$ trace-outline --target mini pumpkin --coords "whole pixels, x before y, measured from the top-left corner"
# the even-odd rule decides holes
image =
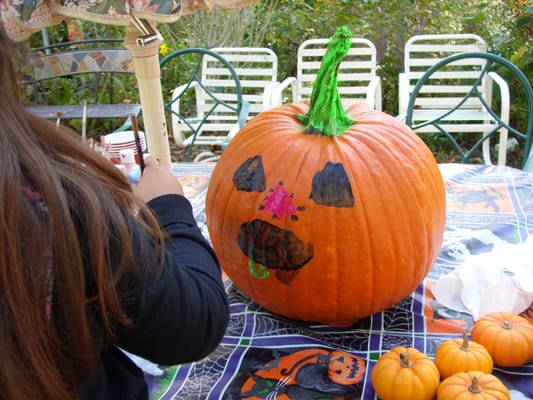
[[[507,400],[511,399],[509,390],[506,387],[498,378],[491,374],[487,374],[481,371],[470,371],[468,372],[459,372],[443,380],[440,385],[437,392],[437,400],[503,400]]]
[[[336,68],[349,48],[350,34],[339,29],[326,54],[309,103],[286,104],[255,116],[238,133],[223,152],[212,173],[206,199],[206,217],[209,234],[222,266],[237,288],[270,311],[293,319],[337,325],[349,325],[360,319],[390,307],[413,292],[430,270],[441,247],[445,223],[445,193],[443,181],[433,154],[421,139],[407,125],[390,115],[370,109],[364,102],[356,101],[342,104],[336,86]]]
[[[461,339],[460,338],[445,341],[440,344],[435,355],[435,363],[440,373],[441,378],[446,378],[458,372],[466,372],[474,370],[478,370],[487,373],[491,373],[493,369],[493,361],[491,356],[485,347],[475,342],[468,340],[468,336],[465,330]]]
[[[439,372],[433,361],[426,355],[415,348],[407,348],[399,346],[392,349],[388,352],[382,355],[372,370],[371,381],[377,396],[382,400],[432,400],[437,392],[440,380]]]
[[[503,311],[505,312],[494,312],[484,315],[475,322],[471,333],[472,339],[486,348],[491,355],[495,364],[501,366],[508,367],[519,366],[528,362],[533,359],[533,325],[526,319],[511,312]]]

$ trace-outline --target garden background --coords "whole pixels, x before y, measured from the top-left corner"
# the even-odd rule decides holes
[[[199,11],[183,17],[175,23],[157,25],[164,38],[164,43],[160,49],[161,57],[175,50],[190,47],[246,46],[271,48],[279,57],[278,80],[295,75],[297,47],[306,39],[332,36],[338,26],[345,25],[357,36],[371,40],[377,48],[378,72],[382,80],[383,111],[396,116],[398,109],[398,77],[403,65],[403,46],[412,35],[439,33],[476,33],[487,42],[488,50],[513,62],[533,82],[533,2],[525,0],[502,0],[490,1],[468,0],[336,0],[261,0],[251,6],[236,10],[224,10],[216,8],[210,11]],[[98,38],[123,38],[125,33],[122,27],[103,25],[85,21],[69,19],[68,21],[47,30],[48,39],[53,43]],[[86,87],[65,79],[52,82],[26,93],[26,102],[31,103],[60,104],[82,104]],[[117,102],[139,101],[135,79],[128,81],[114,81],[108,83],[119,87]],[[515,96],[511,111],[511,125],[525,130],[526,100]],[[447,143],[431,136],[425,139],[440,161],[451,161]],[[112,130],[111,121],[91,120],[87,135],[95,137]],[[176,80],[167,75],[162,82],[165,97],[176,87]],[[43,36],[35,33],[26,45],[33,48],[43,47]],[[78,121],[72,121],[72,128],[79,131]],[[179,158],[179,152],[174,152],[172,158]]]

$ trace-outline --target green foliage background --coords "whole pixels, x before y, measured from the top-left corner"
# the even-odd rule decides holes
[[[236,10],[223,10],[216,8],[210,11],[198,11],[171,24],[159,24],[158,28],[165,40],[161,50],[162,56],[171,51],[188,47],[243,46],[269,47],[275,51],[279,59],[279,81],[296,73],[296,49],[306,38],[331,37],[339,26],[345,25],[357,36],[369,39],[376,45],[383,92],[383,110],[393,115],[397,115],[398,105],[397,94],[398,76],[403,66],[403,46],[412,35],[434,33],[477,33],[487,42],[489,51],[509,59],[525,73],[533,83],[533,2],[526,0],[497,0],[491,1],[469,0],[336,0],[261,0],[251,6]],[[103,37],[124,37],[124,28],[101,25],[80,21],[79,26],[85,38]],[[513,123],[523,124],[526,99],[520,99],[513,106],[511,113]],[[50,30],[51,41],[66,41],[71,33],[66,23]],[[168,93],[175,85],[175,77],[167,76],[162,81],[164,93]],[[34,34],[31,46],[36,47],[42,44],[40,37]],[[130,98],[135,98],[136,85],[130,85],[131,94]],[[511,82],[511,92],[516,89]]]
[[[476,33],[486,40],[490,51],[511,60],[533,80],[533,3],[519,0],[482,1],[386,0],[338,1],[316,0],[312,1],[292,0],[262,0],[255,5],[242,10],[226,11],[216,9],[210,12],[203,11],[185,17],[173,24],[159,27],[167,39],[169,50],[183,47],[244,46],[264,46],[273,49],[279,57],[280,80],[295,73],[297,48],[305,39],[332,36],[338,26],[347,25],[354,35],[369,39],[376,45],[381,76],[383,80],[383,97],[384,111],[395,115],[397,111],[397,86],[398,76],[403,64],[403,46],[411,36],[424,33]],[[212,31],[216,26],[233,28],[218,36]]]

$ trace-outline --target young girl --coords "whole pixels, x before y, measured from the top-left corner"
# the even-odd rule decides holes
[[[148,392],[142,371],[122,352],[121,348],[159,364],[175,364],[200,360],[217,347],[227,327],[229,309],[217,258],[195,223],[190,203],[183,196],[182,187],[168,169],[159,167],[155,159],[147,158],[144,173],[139,183],[132,188],[117,168],[62,129],[27,112],[20,101],[17,75],[13,62],[17,55],[17,48],[0,28],[0,359],[0,399],[148,399]]]

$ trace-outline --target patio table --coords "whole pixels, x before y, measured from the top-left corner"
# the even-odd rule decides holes
[[[92,104],[87,105],[86,114],[86,118],[103,118],[107,119],[116,118],[123,118],[125,119],[133,115],[137,116],[141,110],[141,106],[138,104],[119,104],[107,105]],[[61,119],[83,119],[83,109],[81,106],[73,105],[57,105],[55,106],[29,106],[25,108],[32,113],[46,119],[54,119],[58,118],[58,112]]]
[[[272,314],[245,296],[225,277],[231,307],[230,324],[220,346],[208,357],[196,363],[173,366],[143,364],[152,399],[291,399],[296,400],[317,399],[376,399],[375,394],[370,382],[372,368],[383,353],[396,346],[415,347],[434,358],[437,347],[444,340],[461,337],[464,328],[471,328],[474,321],[471,315],[447,309],[434,298],[430,288],[439,277],[454,270],[469,256],[490,251],[496,242],[521,243],[533,232],[533,174],[508,167],[453,164],[444,164],[440,166],[446,184],[447,204],[447,224],[442,248],[437,261],[426,278],[411,295],[389,309],[366,318],[347,328],[303,323]],[[179,177],[193,206],[195,217],[207,238],[208,236],[205,220],[205,197],[213,164],[172,164],[174,174]],[[533,399],[533,361],[525,365],[513,368],[495,367],[494,372],[511,391],[512,399]],[[328,360],[339,356],[358,357],[364,364],[360,371],[363,379],[356,385],[344,385],[337,383],[328,376]],[[521,314],[533,321],[533,305]]]

